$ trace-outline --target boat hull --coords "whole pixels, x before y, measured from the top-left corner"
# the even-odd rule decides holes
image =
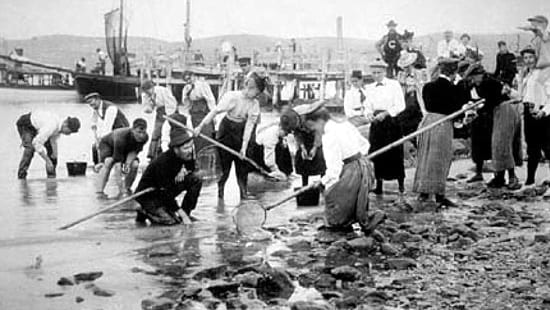
[[[115,102],[136,102],[138,99],[138,94],[140,82],[138,77],[109,76],[92,74],[77,74],[75,77],[75,85],[81,100],[89,93],[96,92],[100,94],[103,99]]]

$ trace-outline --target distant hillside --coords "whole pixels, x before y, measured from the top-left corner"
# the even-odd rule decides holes
[[[86,57],[89,68],[93,66],[96,60],[95,51],[98,47],[105,49],[105,38],[62,35],[51,35],[49,36],[41,36],[25,40],[0,40],[0,53],[7,53],[17,46],[24,49],[25,56],[45,63],[56,64],[65,67],[72,68],[78,58]],[[194,39],[193,48],[202,51],[208,61],[214,59],[215,50],[220,48],[222,41],[227,40],[231,42],[237,47],[239,55],[251,55],[254,49],[261,53],[273,49],[279,41],[286,48],[290,43],[290,38],[280,38],[258,35],[244,35],[229,35]],[[183,47],[183,42],[169,42],[150,38],[136,37],[129,37],[128,42],[130,52],[134,52],[139,60],[142,55],[156,53],[160,51],[171,53]],[[508,43],[512,51],[516,50],[517,34],[481,34],[472,36],[474,41],[485,54],[484,63],[488,69],[493,70],[496,51],[496,41],[503,40]],[[296,38],[296,42],[301,49],[310,52],[317,52],[327,49],[335,49],[336,43],[336,37],[316,37],[312,38]],[[352,51],[356,54],[360,53],[364,54],[369,58],[377,57],[374,47],[375,40],[352,38],[345,38],[344,42],[345,48]],[[421,46],[429,58],[435,56],[437,43],[441,38],[441,34],[431,34],[415,37],[415,44]],[[531,38],[528,34],[523,33],[520,37],[520,46],[522,47],[528,43]]]

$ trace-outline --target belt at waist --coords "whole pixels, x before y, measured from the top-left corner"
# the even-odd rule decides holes
[[[356,153],[356,154],[349,157],[343,160],[344,165],[346,165],[355,161],[361,158],[363,156],[359,153]]]
[[[226,114],[225,117],[226,118],[231,121],[234,122],[238,123],[242,123],[246,121],[246,119],[240,119],[233,117],[228,114]]]

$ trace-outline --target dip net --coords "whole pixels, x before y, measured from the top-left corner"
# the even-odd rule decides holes
[[[247,201],[242,203],[238,208],[234,209],[233,220],[236,226],[237,230],[240,234],[250,234],[258,231],[262,226],[265,222],[266,218],[266,210],[257,202],[251,201]]]

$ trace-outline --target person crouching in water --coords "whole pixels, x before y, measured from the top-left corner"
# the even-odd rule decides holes
[[[103,137],[99,143],[100,163],[94,168],[99,171],[99,186],[96,193],[101,197],[105,197],[104,190],[109,179],[110,173],[115,164],[121,163],[121,170],[125,177],[125,182],[121,191],[121,195],[127,195],[131,193],[130,189],[135,179],[139,165],[138,155],[141,151],[148,140],[147,127],[147,122],[143,119],[139,118],[133,121],[132,128],[122,128],[116,129]]]
[[[254,129],[259,120],[260,114],[260,107],[257,98],[265,89],[266,85],[266,80],[255,73],[251,73],[246,80],[244,89],[237,91],[231,91],[224,94],[215,108],[209,112],[206,116],[194,130],[196,136],[200,133],[206,124],[210,124],[216,115],[226,112],[225,116],[220,123],[216,138],[219,142],[232,149],[240,153],[241,158],[246,156],[249,144],[249,142],[254,140]],[[233,155],[226,151],[219,149],[220,161],[222,172],[221,178],[218,182],[218,199],[223,202],[225,184],[229,176],[232,164],[234,161],[237,180],[240,191],[240,196],[241,200],[248,199],[247,186],[248,173],[251,168],[243,159]]]
[[[370,146],[368,141],[360,134],[356,127],[347,121],[343,122],[335,122],[325,108],[321,107],[305,115],[305,125],[308,129],[313,130],[322,135],[322,146],[327,168],[326,173],[321,179],[320,183],[325,189],[324,193],[325,201],[325,214],[329,230],[350,230],[352,223],[359,223],[363,231],[367,235],[373,232],[375,227],[385,219],[383,213],[377,213],[369,218],[368,214],[369,200],[369,189],[371,188],[372,174],[369,162],[363,155],[367,154]]]
[[[197,172],[193,137],[184,129],[171,125],[169,149],[161,154],[148,165],[137,187],[136,192],[142,191],[148,188],[152,188],[156,190],[136,198],[141,207],[137,212],[136,222],[144,224],[147,218],[152,224],[171,225],[182,223],[182,216],[188,216],[193,220],[197,220],[189,215],[196,207],[202,186],[202,178]],[[187,191],[180,205],[175,198],[184,191]]]
[[[308,185],[310,176],[324,176],[326,169],[325,159],[323,153],[321,134],[313,130],[306,128],[304,119],[305,115],[314,109],[307,105],[301,105],[294,108],[285,108],[280,117],[280,125],[285,134],[292,134],[296,143],[296,153],[294,159],[295,172],[301,176],[302,180],[302,186]]]
[[[278,123],[263,128],[259,128],[256,132],[256,140],[250,143],[250,158],[267,171],[269,172],[269,176],[277,180],[283,181],[287,180],[289,176],[293,171],[291,155],[287,143],[285,139],[286,133]]]

